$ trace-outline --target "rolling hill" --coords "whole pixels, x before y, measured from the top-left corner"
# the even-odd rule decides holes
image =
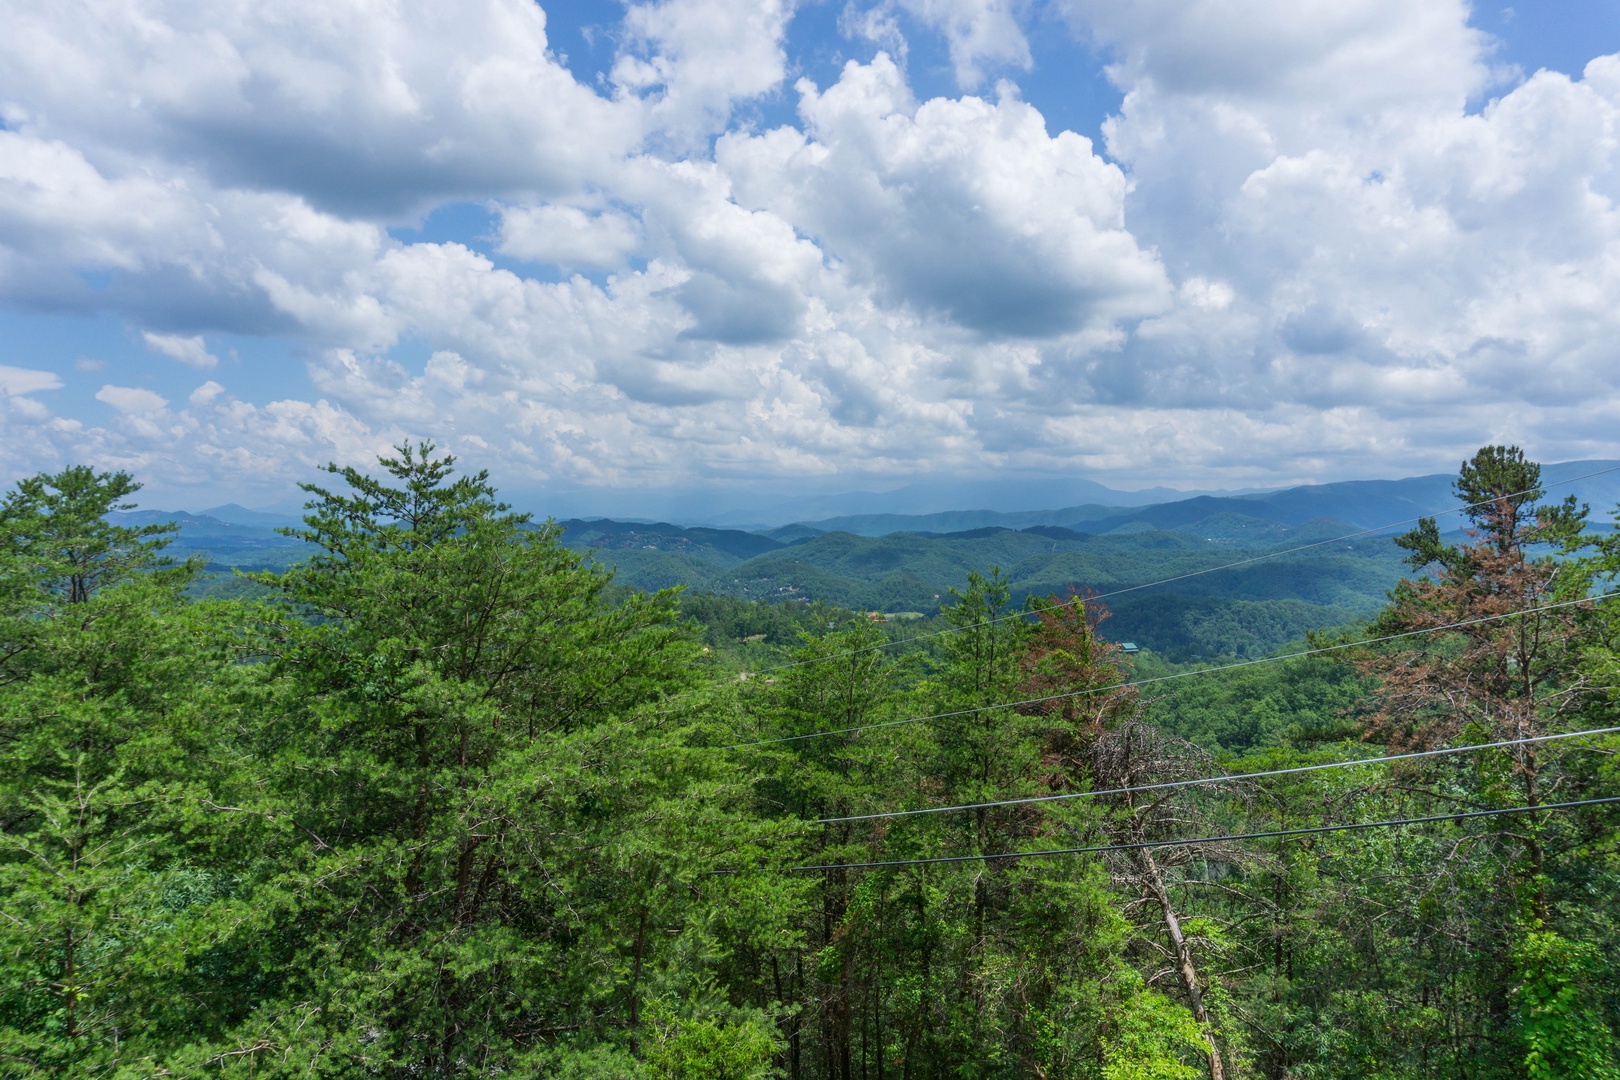
[[[571,519],[560,522],[563,543],[614,567],[621,585],[650,590],[682,585],[691,591],[767,602],[829,603],[859,610],[935,614],[972,572],[1001,568],[1017,604],[1029,595],[1066,594],[1072,589],[1109,594],[1111,637],[1135,641],[1175,659],[1258,654],[1311,630],[1354,622],[1375,613],[1405,568],[1389,534],[1417,516],[1456,509],[1448,475],[1356,481],[1237,495],[1202,495],[1139,506],[1087,504],[1046,511],[963,510],[921,515],[877,513],[797,523],[763,531],[606,519]],[[274,530],[295,520],[229,505],[201,514],[142,511],[113,515],[127,525],[174,520],[181,530],[171,552],[180,557],[201,555],[212,572],[281,568],[304,557],[303,544]],[[1594,523],[1604,528],[1620,495],[1620,470],[1617,462],[1569,462],[1544,467],[1552,498],[1571,490],[1595,506]],[[1463,522],[1452,515],[1441,520],[1450,532]]]
[[[1317,518],[1330,518],[1368,529],[1457,509],[1451,486],[1455,474],[1445,473],[1391,480],[1364,480],[1300,486],[1276,491],[1234,495],[1203,495],[1133,506],[1093,502],[1055,509],[1008,512],[983,509],[924,514],[868,513],[799,521],[799,527],[876,536],[902,531],[949,532],[991,527],[1026,529],[1035,526],[1059,526],[1095,533],[1151,528],[1200,530],[1199,524],[1223,514],[1296,527]],[[1620,499],[1620,461],[1588,460],[1544,465],[1543,481],[1554,500],[1572,494],[1592,505],[1594,521],[1605,525]]]
[[[712,535],[687,537],[675,526],[592,522],[567,522],[562,541],[615,567],[621,583],[648,590],[681,583],[701,592],[772,602],[826,602],[863,610],[936,614],[973,571],[1003,570],[1016,604],[1026,597],[1087,589],[1111,596],[1111,637],[1134,640],[1178,660],[1210,655],[1256,655],[1306,632],[1363,619],[1376,612],[1403,571],[1399,550],[1388,538],[1331,542],[1286,555],[1289,549],[1355,532],[1351,525],[1324,519],[1292,527],[1225,514],[1199,524],[1214,537],[1150,527],[1098,536],[1049,525],[1020,530],[991,527],[943,534],[898,533],[876,538],[834,531],[776,544],[750,559],[717,546]],[[1215,569],[1243,559],[1259,559],[1231,569]],[[604,537],[618,538],[615,545],[595,543]],[[1143,589],[1168,577],[1180,580]]]

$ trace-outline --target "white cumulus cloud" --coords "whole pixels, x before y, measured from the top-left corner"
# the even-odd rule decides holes
[[[158,394],[146,389],[106,384],[95,395],[96,399],[111,405],[120,412],[133,415],[141,415],[160,412],[167,407],[168,401]]]
[[[57,376],[50,372],[0,365],[0,394],[8,397],[26,395],[45,390],[58,389],[63,385]]]
[[[684,150],[712,133],[723,130],[735,104],[770,92],[783,81],[787,63],[783,40],[794,6],[791,0],[663,0],[628,5],[623,25],[629,47],[621,51],[611,73],[617,86],[646,95],[651,128]]]
[[[590,212],[571,205],[510,206],[502,211],[499,251],[514,257],[569,268],[604,269],[621,267],[641,245],[639,223],[631,217],[615,210]]]
[[[0,301],[15,310],[121,317],[149,349],[202,370],[218,333],[278,339],[305,362],[257,373],[276,388],[248,401],[227,374],[194,389],[127,387],[110,352],[99,418],[57,405],[51,373],[0,368],[0,460],[12,474],[80,459],[160,474],[177,486],[286,484],[319,461],[361,460],[405,435],[434,436],[518,484],[645,485],[1012,470],[1179,483],[1252,483],[1440,467],[1487,439],[1522,441],[1541,457],[1613,456],[1620,387],[1620,56],[1529,77],[1503,68],[1461,0],[1061,0],[1076,34],[1105,51],[1123,102],[1098,145],[1054,126],[1015,81],[1030,64],[1031,5],[1000,0],[903,0],[844,8],[846,63],[817,85],[788,0],[668,0],[629,4],[612,32],[612,69],[590,84],[559,63],[543,6],[520,0],[195,5],[177,0],[36,5],[0,0]],[[939,35],[961,95],[919,100],[905,69],[902,31]],[[410,242],[391,230],[451,205],[489,216],[484,234]]]
[[[839,82],[825,91],[800,83],[806,133],[782,129],[759,136],[729,136],[720,144],[716,158],[733,178],[742,201],[772,210],[814,236],[891,300],[946,315],[964,327],[990,335],[1051,336],[1148,314],[1164,305],[1169,287],[1157,260],[1124,227],[1125,176],[1095,154],[1089,140],[1068,131],[1049,136],[1039,112],[1007,90],[994,102],[975,97],[914,102],[896,64],[881,52],[870,65],[848,64]]]
[[[638,103],[613,101],[580,84],[550,55],[543,8],[520,0],[439,0],[401,5],[372,0],[290,0],[272,5],[235,0],[200,5],[183,0],[136,0],[110,7],[81,0],[52,5],[4,4],[8,32],[0,42],[0,114],[13,132],[68,140],[101,168],[116,171],[153,157],[192,168],[217,185],[289,192],[325,208],[360,214],[394,213],[439,199],[511,192],[567,193],[600,174],[642,138]]]
[[[218,366],[218,358],[209,352],[202,336],[163,335],[147,331],[142,336],[147,346],[154,351],[194,368],[208,369]]]
[[[1033,65],[1028,42],[1019,18],[1021,4],[1014,0],[899,0],[900,6],[924,23],[942,33],[946,39],[958,86],[964,89],[977,89],[983,81],[986,67],[1001,66],[1028,69]]]

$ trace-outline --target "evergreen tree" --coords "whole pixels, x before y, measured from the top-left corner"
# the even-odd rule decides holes
[[[279,1059],[289,1071],[355,1067],[376,1075],[420,1077],[537,1067],[576,1046],[614,1045],[635,1053],[648,998],[702,996],[707,917],[689,895],[708,840],[680,799],[704,790],[647,707],[692,682],[695,649],[677,624],[671,594],[628,597],[616,608],[600,601],[610,576],[498,501],[484,473],[455,476],[453,459],[408,444],[381,462],[384,479],[331,465],[348,490],[306,485],[312,497],[300,536],[315,549],[312,558],[284,574],[262,577],[285,597],[285,615],[267,626],[253,750],[266,777],[255,811],[280,823],[253,947],[275,994],[238,1036],[240,1061]]]
[[[223,980],[200,971],[215,940],[215,919],[234,891],[230,862],[200,808],[220,776],[219,737],[207,704],[214,686],[231,680],[240,653],[228,628],[240,619],[231,605],[187,603],[184,591],[196,566],[165,567],[157,553],[172,527],[123,528],[107,524],[104,514],[125,507],[137,487],[128,476],[75,468],[23,480],[0,507],[0,551],[9,603],[0,624],[5,679],[0,680],[0,986],[0,1076],[138,1074],[182,1030],[193,1040],[221,1030],[243,1006]]]
[[[196,599],[201,566],[164,560],[169,524],[128,525],[135,482],[81,467],[23,480],[0,504],[0,1078],[185,1076],[328,1077],[536,1076],[625,1080],[901,1080],[1166,1080],[1263,1075],[1276,1080],[1614,1078],[1620,985],[1604,948],[1620,931],[1620,874],[1612,816],[1599,811],[1279,836],[1289,830],[1607,795],[1615,790],[1614,757],[1585,740],[1318,772],[1295,769],[1367,754],[1334,739],[1350,730],[1391,749],[1435,749],[1612,724],[1620,689],[1620,616],[1587,598],[1620,576],[1620,542],[1583,535],[1584,507],[1544,502],[1539,468],[1514,447],[1486,447],[1462,466],[1455,487],[1471,526],[1459,541],[1429,519],[1399,541],[1426,575],[1401,583],[1374,630],[1408,635],[1335,670],[1324,656],[1181,683],[1171,702],[1139,700],[1095,602],[1075,594],[1013,606],[1003,574],[975,575],[900,661],[877,622],[829,608],[694,600],[636,593],[498,499],[489,479],[420,444],[402,446],[373,473],[331,465],[298,530],[308,560],[252,583],[275,598],[262,606]],[[777,670],[736,677],[748,658],[777,662],[795,635],[799,646]],[[1124,850],[1037,858],[1035,852],[1105,844]],[[1221,771],[1285,773],[1212,784]]]
[[[1430,749],[1451,744],[1532,738],[1566,730],[1588,712],[1591,683],[1581,670],[1581,643],[1594,619],[1589,606],[1568,603],[1589,595],[1590,564],[1559,557],[1580,548],[1587,508],[1571,497],[1558,504],[1543,504],[1540,468],[1517,447],[1487,446],[1462,465],[1454,489],[1472,524],[1460,545],[1443,544],[1433,518],[1399,539],[1415,568],[1439,567],[1434,577],[1402,581],[1374,628],[1375,634],[1425,633],[1368,655],[1361,665],[1381,681],[1366,733],[1394,749]],[[1526,939],[1544,942],[1537,957],[1559,952],[1546,941],[1583,931],[1580,921],[1561,918],[1558,890],[1569,871],[1559,864],[1581,826],[1568,816],[1535,815],[1503,822],[1486,832],[1489,850],[1519,853],[1506,858],[1515,887],[1509,894],[1493,890],[1466,904],[1468,935],[1491,946],[1469,950],[1479,978],[1458,985],[1465,996],[1479,994],[1487,1024],[1469,1026],[1477,1047],[1506,1042],[1512,1026],[1509,996],[1513,984],[1536,980],[1521,964]],[[1468,806],[1530,806],[1584,795],[1579,746],[1530,743],[1421,768],[1408,782]]]

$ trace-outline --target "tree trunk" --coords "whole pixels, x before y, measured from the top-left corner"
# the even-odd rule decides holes
[[[1208,1015],[1198,983],[1198,977],[1190,949],[1182,932],[1179,920],[1165,886],[1161,870],[1148,849],[1142,848],[1138,853],[1147,886],[1162,910],[1164,922],[1175,952],[1178,972],[1193,1014],[1207,1041],[1212,1080],[1225,1080],[1224,1065],[1211,1028]]]
[[[646,942],[646,934],[648,915],[648,908],[646,904],[640,905],[638,924],[635,941],[629,1005],[630,1011],[630,1026],[633,1032],[639,1027],[639,981],[641,973]],[[632,1035],[632,1048],[634,1049],[634,1035]]]
[[[1542,926],[1546,926],[1549,915],[1545,884],[1545,855],[1543,847],[1539,840],[1538,815],[1531,813],[1525,823],[1527,853],[1531,878],[1531,900],[1534,917]],[[1534,747],[1526,747],[1523,757],[1522,770],[1524,778],[1525,802],[1527,806],[1535,807],[1540,805],[1539,772]]]

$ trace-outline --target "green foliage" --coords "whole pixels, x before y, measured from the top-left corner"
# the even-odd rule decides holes
[[[1197,1080],[1205,1071],[1193,1062],[1200,1062],[1208,1049],[1202,1031],[1187,1010],[1156,991],[1143,987],[1134,972],[1125,972],[1122,980],[1131,993],[1116,1013],[1117,1018],[1104,1037],[1104,1063],[1101,1073],[1103,1080]]]
[[[1488,445],[1462,463],[1453,490],[1483,543],[1503,555],[1525,542],[1571,544],[1582,531],[1589,510],[1573,496],[1566,497],[1559,505],[1537,506],[1544,493],[1540,464],[1528,460],[1518,446]],[[1415,529],[1396,539],[1397,544],[1411,552],[1406,561],[1412,568],[1420,570],[1434,564],[1459,572],[1470,566],[1470,556],[1460,548],[1442,543],[1435,518],[1422,518]]]
[[[1377,606],[1369,603],[1334,607],[1302,600],[1240,600],[1165,594],[1139,598],[1123,598],[1108,629],[1113,637],[1146,646],[1175,663],[1231,658],[1252,659],[1268,655],[1312,633],[1360,621],[1374,614]]]
[[[53,475],[43,474],[22,480],[0,505],[0,540],[16,576],[7,575],[13,584],[26,582],[45,596],[65,603],[82,603],[98,590],[159,565],[157,552],[171,540],[175,530],[172,525],[156,524],[132,528],[113,525],[106,520],[108,513],[133,506],[128,500],[140,487],[128,473],[99,474],[84,466],[74,466]]]
[[[808,600],[858,611],[917,611],[932,617],[950,605],[951,590],[967,588],[969,573],[987,565],[1005,566],[1010,603],[1085,587],[1104,592],[1200,571],[1299,542],[1301,536],[1243,532],[1235,543],[1181,531],[1148,531],[1102,536],[1071,534],[1055,537],[1001,527],[944,535],[900,533],[875,538],[834,531],[741,561],[696,542],[671,551],[617,546],[592,550],[595,533],[570,531],[563,539],[615,567],[622,581],[646,590],[685,584],[695,592],[800,606]],[[1319,547],[1117,598],[1110,634],[1169,654],[1174,659],[1261,655],[1307,632],[1373,616],[1400,575],[1399,549],[1387,539],[1363,540]]]
[[[1518,534],[1527,522],[1537,519],[1536,503],[1544,495],[1539,464],[1528,460],[1518,446],[1487,445],[1462,464],[1453,489],[1467,516],[1493,546],[1504,552],[1518,541]],[[1576,504],[1572,496],[1564,505],[1572,511]],[[1553,511],[1560,518],[1568,515]]]
[[[1137,699],[1091,600],[1056,601],[1069,581],[1112,583],[1231,556],[1188,534],[913,536],[894,546],[834,535],[765,556],[795,579],[749,578],[744,596],[644,594],[499,501],[489,480],[420,445],[315,486],[287,569],[222,580],[162,559],[166,524],[128,515],[131,479],[80,468],[24,481],[0,509],[0,1080],[72,1076],[705,1078],[1053,1080],[1185,1080],[1209,1074],[1217,1050],[1230,1078],[1614,1078],[1620,979],[1601,947],[1620,933],[1620,874],[1612,813],[1591,811],[1283,837],[1289,830],[1620,791],[1611,738],[1172,789],[1090,792],[1217,772],[1202,743],[1228,775],[1376,756],[1346,735],[1482,742],[1497,732],[1613,724],[1620,695],[1620,626],[1605,608],[1474,641],[1457,636],[1393,668],[1315,658],[1166,683],[1156,702]],[[1488,448],[1466,465],[1457,489],[1508,503],[1434,580],[1403,583],[1382,620],[1422,619],[1536,590],[1568,596],[1620,572],[1619,548],[1573,537],[1581,508],[1541,507],[1507,489],[1537,478],[1513,448]],[[1396,562],[1381,550],[1194,580],[1179,597],[1127,608],[1110,629],[1160,610],[1197,647],[1256,654],[1332,611],[1362,613],[1365,585]],[[928,620],[884,623],[775,590],[856,577],[890,585]],[[665,559],[692,559],[683,530],[610,532],[596,538]],[[1047,857],[1031,852],[1245,831],[1263,839]],[[717,534],[699,538],[740,572],[763,539]],[[1136,655],[1136,676],[1172,673],[1163,656]],[[1488,540],[1512,511],[1517,530],[1505,554]],[[1265,534],[1253,521],[1225,518],[1223,537]],[[1559,544],[1563,563],[1518,554]],[[1359,727],[1400,707],[1403,725]],[[1010,570],[974,571],[986,551]],[[940,591],[937,616],[913,593]]]
[[[779,1049],[780,1037],[768,1021],[753,1016],[730,1023],[710,1017],[683,1018],[663,1009],[655,1009],[649,1013],[650,1031],[645,1058],[647,1074],[660,1080],[759,1080],[774,1075],[773,1061]]]
[[[1360,734],[1356,716],[1374,682],[1342,662],[1319,656],[1241,669],[1215,678],[1183,678],[1154,687],[1153,716],[1162,727],[1207,748],[1240,753],[1268,746],[1334,741]]]
[[[198,827],[196,801],[220,775],[217,734],[209,724],[213,689],[232,680],[239,649],[229,629],[233,614],[217,605],[187,603],[184,592],[192,567],[165,567],[156,555],[166,529],[113,529],[100,516],[134,490],[127,476],[70,471],[24,482],[5,505],[3,537],[8,591],[31,601],[0,619],[0,635],[8,644],[6,678],[0,686],[0,957],[0,1047],[16,1076],[111,1073],[162,1043],[171,1024],[202,1037],[221,1030],[244,1004],[228,987],[197,978],[191,965],[211,947],[205,911],[228,909],[230,885],[219,859],[220,837]]]
[[[1443,544],[1436,519],[1429,517],[1419,518],[1418,526],[1395,539],[1395,544],[1412,553],[1405,558],[1406,565],[1415,570],[1421,570],[1433,564],[1448,566],[1458,563],[1461,557],[1458,547]]]
[[[468,1060],[499,1069],[522,1059],[546,1032],[585,1028],[604,1035],[626,1008],[634,1019],[642,982],[679,941],[656,927],[684,922],[678,888],[705,841],[681,822],[669,782],[702,784],[674,768],[680,756],[638,718],[640,708],[691,681],[693,649],[678,627],[671,596],[635,596],[611,608],[599,602],[609,577],[496,500],[483,474],[453,478],[452,462],[423,445],[382,461],[387,480],[333,467],[348,492],[315,487],[302,538],[318,552],[306,565],[264,580],[282,591],[290,615],[268,624],[263,690],[274,704],[254,741],[268,772],[264,811],[297,824],[279,846],[271,969],[286,1002],[330,994],[321,1024],[337,1045],[361,1045],[376,1067],[418,1075],[453,1074]],[[627,991],[617,976],[628,948],[635,974]],[[345,973],[325,986],[309,977],[323,970]],[[626,836],[630,819],[649,826]]]
[[[1594,977],[1600,973],[1599,953],[1593,943],[1570,940],[1552,932],[1536,930],[1525,933],[1513,952],[1522,976],[1516,991],[1520,1030],[1525,1048],[1524,1068],[1530,1080],[1610,1080],[1620,1076],[1616,1055],[1620,1049],[1594,996]]]

